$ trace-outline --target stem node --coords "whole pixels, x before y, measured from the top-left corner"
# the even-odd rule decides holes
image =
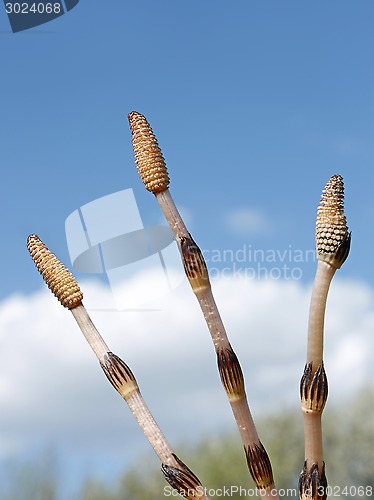
[[[271,487],[274,483],[272,470],[269,458],[267,453],[264,447],[260,441],[252,446],[244,447],[247,460],[248,467],[251,475],[256,485],[259,490],[263,490]]]
[[[104,361],[100,360],[100,364],[106,376],[112,385],[125,400],[132,392],[139,390],[134,376],[131,370],[126,363],[125,363],[117,356],[109,351],[104,356]]]
[[[327,496],[327,480],[325,474],[325,465],[323,461],[322,467],[320,472],[318,465],[314,462],[308,470],[307,461],[304,461],[304,466],[300,474],[299,481],[299,494],[300,500],[326,500]]]
[[[322,413],[328,396],[328,382],[323,363],[319,366],[313,375],[313,363],[311,362],[305,365],[304,373],[303,373],[300,384],[300,392],[302,408],[304,412],[311,412]]]

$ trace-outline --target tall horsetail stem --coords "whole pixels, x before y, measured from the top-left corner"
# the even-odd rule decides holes
[[[328,383],[323,360],[324,324],[327,297],[331,282],[336,270],[340,268],[348,256],[351,238],[344,213],[344,186],[342,176],[334,175],[328,181],[323,191],[317,213],[316,228],[316,249],[318,264],[311,299],[308,328],[307,360],[300,384],[301,405],[304,417],[305,460],[299,480],[299,495],[301,500],[325,500],[327,496],[327,481],[325,473],[325,463],[323,459],[322,424],[321,418],[328,394]]]
[[[147,189],[154,194],[173,232],[179,248],[186,275],[202,310],[216,350],[218,368],[222,383],[227,395],[242,439],[250,473],[262,496],[275,500],[278,498],[274,483],[272,471],[269,458],[260,440],[249,408],[245,391],[243,374],[238,359],[231,346],[224,326],[212,293],[207,267],[201,251],[188,231],[169,192],[169,177],[161,150],[150,126],[145,117],[139,113],[132,111],[128,117],[131,131],[135,159],[139,174]]]
[[[117,356],[111,352],[94,325],[82,303],[83,295],[74,277],[52,252],[47,248],[37,235],[33,234],[28,237],[27,246],[35,265],[48,286],[63,306],[70,309],[87,341],[95,353],[106,376],[110,383],[126,402],[142,430],[161,462],[161,469],[167,482],[180,494],[188,499],[195,499],[210,500],[200,481],[193,473],[177,456],[169,445],[145,403],[142,397],[134,375],[128,365]]]

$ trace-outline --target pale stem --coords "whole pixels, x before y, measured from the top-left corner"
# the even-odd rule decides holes
[[[178,242],[182,237],[189,238],[189,233],[172,198],[169,189],[164,190],[155,194],[155,196],[164,214],[166,219],[170,226],[172,230],[174,235]]]
[[[210,287],[203,290],[196,294],[196,296],[204,316],[215,347],[216,349],[222,347],[229,347],[229,342],[225,328],[217,307],[211,288]]]
[[[308,329],[307,363],[313,362],[313,368],[312,373],[314,373],[323,360],[324,330],[324,323],[327,297],[331,281],[337,269],[323,261],[319,260],[315,277],[311,300],[309,316]]]
[[[138,390],[130,394],[126,399],[127,404],[135,417],[140,427],[154,450],[162,463],[175,467],[179,467],[177,461],[172,457],[173,451],[157,424]]]
[[[180,469],[180,465],[174,457],[174,453],[160,429],[143,399],[138,388],[135,389],[123,396],[140,427],[160,460],[163,464]],[[87,341],[95,353],[98,359],[105,364],[105,356],[110,352],[109,348],[94,325],[83,304],[81,304],[70,310],[71,311]],[[199,498],[209,500],[208,496],[201,494]]]
[[[250,410],[246,396],[245,398],[238,400],[234,401],[230,401],[231,407],[244,445],[251,445],[256,444],[260,442],[259,438]]]
[[[63,306],[68,308],[73,315],[81,331],[98,359],[103,370],[110,383],[126,402],[152,447],[162,462],[162,471],[167,481],[173,489],[181,493],[186,498],[190,499],[201,498],[209,500],[199,480],[193,473],[173,452],[141,396],[135,377],[130,368],[119,357],[112,353],[93,323],[82,302],[83,295],[74,277],[52,252],[51,253],[37,235],[33,234],[28,237],[28,248],[31,256],[48,286]]]
[[[104,355],[109,352],[109,348],[96,328],[82,303],[81,304],[70,310],[78,324],[81,330],[87,341],[95,353],[100,362],[104,360]]]
[[[322,426],[321,421],[321,413],[317,413],[313,414],[312,412],[308,413],[304,413],[304,425],[305,447],[305,458],[307,462],[307,468],[310,468],[314,463],[318,464],[319,471],[322,472],[323,454]]]
[[[191,285],[200,305],[214,344],[217,354],[220,349],[229,349],[232,351],[224,325],[215,302],[208,277],[203,287],[195,287]],[[257,432],[246,398],[244,388],[243,390],[244,394],[237,399],[229,395],[229,399],[235,419],[241,435],[244,446],[261,445]],[[156,198],[172,230],[181,250],[180,244],[183,238],[189,239],[190,235],[167,188],[159,193],[155,193]],[[264,491],[264,496],[274,499],[278,498],[273,482],[272,485]],[[182,260],[185,258],[182,253]]]

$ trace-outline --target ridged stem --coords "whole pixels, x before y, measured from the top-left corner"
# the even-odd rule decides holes
[[[336,269],[326,262],[319,260],[318,263],[313,287],[309,313],[308,330],[307,363],[313,362],[313,370],[314,372],[323,360],[324,334],[324,326],[326,305],[328,293],[332,279],[336,271]]]
[[[319,467],[321,473],[322,472],[323,458],[323,453],[322,430],[321,419],[322,413],[304,412],[305,447],[305,457],[308,467],[316,463]]]
[[[178,210],[175,204],[170,192],[168,188],[158,193],[154,193],[156,198],[173,233],[175,238],[179,245],[180,245],[182,238],[188,238],[190,235]]]
[[[322,414],[328,395],[328,384],[323,361],[324,327],[326,304],[329,288],[336,269],[324,261],[319,259],[311,298],[308,331],[307,361],[300,384],[301,405],[304,419],[305,460],[299,483],[300,495],[301,500],[324,500],[327,495],[327,482],[325,474],[325,464],[323,459]]]
[[[214,345],[216,350],[227,348],[230,346],[227,334],[216,304],[211,287],[209,282],[207,285],[199,290],[195,291],[195,295],[198,301],[202,311]]]
[[[334,175],[328,181],[322,193],[321,201],[317,211],[316,232],[316,249],[318,261],[317,269],[312,293],[308,326],[307,360],[300,384],[301,405],[304,417],[305,462],[299,478],[299,495],[301,500],[325,500],[327,496],[327,482],[323,457],[322,420],[322,414],[328,395],[328,383],[323,360],[325,310],[330,285],[336,270],[340,268],[348,256],[350,245],[350,238],[344,213],[344,186],[342,176]]]
[[[265,450],[259,440],[253,419],[250,412],[246,397],[243,374],[238,360],[230,344],[216,304],[212,293],[209,277],[205,261],[199,248],[193,240],[186,227],[172,198],[168,188],[169,180],[166,164],[156,138],[149,124],[144,116],[136,112],[132,112],[128,115],[136,164],[140,176],[147,190],[153,192],[172,230],[178,245],[187,277],[200,305],[215,347],[220,376],[231,405],[243,442],[251,475],[258,489],[266,496],[277,499],[270,462]]]
[[[81,304],[70,310],[75,319],[81,331],[85,337],[90,346],[93,350],[99,361],[103,361],[105,355],[110,351],[108,347],[93,323],[87,311],[82,303]]]
[[[222,383],[226,392],[240,433],[246,454],[249,470],[254,481],[263,496],[275,499],[278,498],[275,487],[270,461],[268,456],[259,438],[247,400],[244,383],[244,379],[239,362],[231,346],[214,298],[205,261],[201,252],[189,233],[179,213],[171,196],[169,188],[154,194],[172,230],[179,247],[186,274],[204,315],[216,352],[219,371]],[[249,453],[248,450],[255,450],[257,453]]]
[[[39,271],[51,290],[62,304],[70,310],[87,341],[97,357],[106,376],[114,388],[126,402],[146,437],[162,463],[162,471],[169,484],[183,496],[189,499],[199,498],[209,500],[200,481],[184,463],[175,454],[158,426],[142,397],[135,378],[131,370],[119,357],[112,353],[93,323],[82,302],[83,295],[75,279],[67,269],[36,235],[31,235],[28,239],[28,249]]]
[[[155,421],[138,389],[127,396],[126,400],[127,404],[134,415],[140,427],[162,463],[171,466],[178,466],[173,456],[173,451],[160,430]]]

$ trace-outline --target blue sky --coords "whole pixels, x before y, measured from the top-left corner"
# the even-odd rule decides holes
[[[173,197],[188,220],[191,232],[201,248],[210,251],[237,250],[248,244],[254,249],[307,251],[314,248],[314,229],[316,210],[324,184],[335,172],[343,175],[346,187],[346,212],[352,235],[352,252],[339,275],[343,291],[356,284],[362,292],[367,313],[371,317],[374,270],[370,255],[374,242],[373,220],[374,100],[373,28],[374,6],[370,0],[315,2],[285,1],[135,2],[83,0],[65,16],[33,30],[12,34],[4,7],[0,6],[1,75],[0,155],[3,177],[0,187],[2,212],[1,224],[3,265],[0,292],[4,312],[13,299],[21,298],[16,311],[31,310],[31,306],[44,296],[45,288],[26,251],[26,236],[35,231],[66,264],[70,265],[64,226],[67,216],[79,207],[97,198],[132,187],[145,225],[164,223],[158,205],[140,182],[134,164],[127,114],[134,109],[146,115],[156,133],[168,165]],[[303,263],[298,299],[303,308],[307,302],[306,293],[314,275],[315,263]],[[357,358],[361,357],[367,337],[363,332]],[[341,348],[341,353],[352,351],[348,340]],[[14,338],[4,351],[11,355]],[[7,345],[6,331],[2,333],[2,344]],[[30,442],[21,439],[25,451]],[[80,281],[88,278],[77,273]]]
[[[2,295],[21,290],[30,291],[41,286],[25,252],[25,236],[37,231],[63,258],[67,256],[63,222],[74,209],[101,196],[132,186],[146,223],[154,223],[159,215],[152,199],[145,193],[135,170],[126,115],[134,108],[147,116],[158,137],[172,177],[171,190],[178,204],[191,212],[193,234],[203,248],[225,248],[246,243],[262,248],[313,248],[315,208],[323,185],[333,173],[341,173],[346,180],[348,221],[353,231],[353,249],[345,274],[373,279],[374,273],[365,258],[372,242],[370,223],[373,212],[372,195],[373,124],[372,3],[363,1],[359,8],[346,1],[307,4],[298,2],[212,2],[182,4],[173,2],[106,3],[81,1],[69,14],[33,30],[12,34],[4,12],[0,19],[2,42],[0,57],[2,67],[1,160],[5,178],[1,186],[3,207],[2,231],[6,240],[2,250],[4,260]],[[245,208],[259,213],[270,221],[266,231],[232,231],[225,222],[226,211]]]

